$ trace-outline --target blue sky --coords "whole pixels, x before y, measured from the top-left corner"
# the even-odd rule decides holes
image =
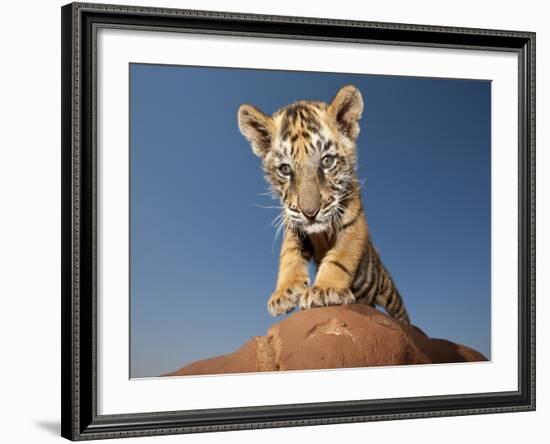
[[[277,211],[256,207],[275,203],[263,194],[267,189],[258,160],[237,128],[237,109],[241,103],[251,103],[268,113],[299,99],[330,101],[341,86],[352,83],[362,91],[365,105],[358,142],[359,176],[365,180],[363,199],[373,240],[403,296],[413,323],[430,335],[468,345],[490,357],[490,121],[491,82],[466,80],[131,64],[130,69],[131,266],[130,281],[131,377],[156,376],[195,360],[231,352],[255,335],[262,335],[276,320],[265,309],[276,280],[280,239],[274,241],[274,231],[270,224]]]

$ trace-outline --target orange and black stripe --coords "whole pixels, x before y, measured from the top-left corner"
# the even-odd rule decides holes
[[[401,296],[396,286],[388,272],[382,263],[378,253],[369,239],[366,244],[363,256],[356,271],[351,289],[355,296],[358,302],[367,304],[372,306],[377,305],[382,307],[393,317],[406,323],[409,323],[409,317]]]

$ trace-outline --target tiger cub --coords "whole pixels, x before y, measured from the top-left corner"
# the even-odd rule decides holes
[[[348,304],[356,302],[382,306],[394,318],[409,324],[408,315],[400,294],[371,241],[360,195],[360,185],[356,172],[356,141],[360,129],[358,124],[363,110],[363,101],[360,91],[351,84],[340,89],[330,104],[312,101],[299,101],[282,108],[270,116],[247,104],[241,105],[238,112],[239,130],[251,144],[253,152],[262,159],[264,172],[273,192],[281,200],[284,231],[276,289],[268,301],[268,311],[275,316],[290,312],[298,306],[303,309],[332,305]],[[314,284],[310,287],[308,263],[312,258],[318,267]]]

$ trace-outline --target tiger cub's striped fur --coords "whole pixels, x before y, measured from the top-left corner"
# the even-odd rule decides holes
[[[274,315],[284,314],[299,306],[303,309],[320,306],[346,304],[356,302],[382,306],[393,317],[407,323],[409,319],[401,297],[391,277],[381,261],[377,251],[372,244],[360,195],[360,185],[356,172],[356,141],[359,131],[358,123],[363,110],[363,99],[358,89],[349,85],[341,89],[330,104],[310,101],[299,101],[285,107],[269,116],[250,105],[241,105],[238,114],[239,129],[251,144],[255,154],[262,158],[265,175],[274,193],[281,200],[284,231],[276,289],[268,301],[268,309]],[[307,263],[313,258],[318,267],[315,283],[310,286]]]

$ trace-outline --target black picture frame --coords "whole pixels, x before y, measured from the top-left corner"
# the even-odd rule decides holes
[[[535,32],[525,32],[293,17],[77,3],[62,6],[62,67],[62,128],[62,330],[62,437],[75,440],[325,424],[523,411],[535,410]],[[96,177],[97,173],[95,125],[96,120],[95,61],[95,40],[98,27],[152,30],[315,40],[515,52],[519,63],[519,129],[518,148],[519,170],[519,222],[518,243],[519,249],[518,390],[509,392],[353,401],[131,414],[97,415],[96,344]]]

